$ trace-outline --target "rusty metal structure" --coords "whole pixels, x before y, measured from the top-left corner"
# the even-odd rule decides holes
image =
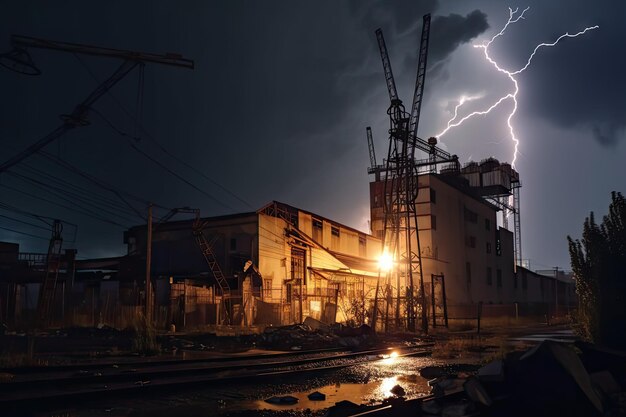
[[[384,298],[391,299],[390,288],[395,285],[396,289],[395,316],[395,327],[413,332],[417,329],[418,316],[422,332],[428,332],[428,326],[424,280],[423,276],[416,204],[419,190],[418,183],[419,168],[425,166],[434,171],[438,163],[451,163],[458,167],[457,157],[438,148],[436,137],[426,141],[417,136],[426,74],[430,27],[430,13],[423,17],[418,60],[416,83],[410,113],[406,110],[398,95],[389,57],[382,31],[378,29],[376,34],[391,106],[386,110],[389,117],[389,144],[387,157],[381,166],[376,165],[373,149],[371,129],[367,129],[371,163],[368,172],[374,174],[384,182],[384,214],[383,249],[393,258],[394,266],[385,276],[384,293],[381,287],[381,277],[377,286],[372,321],[374,328],[381,308],[378,301]],[[427,153],[428,157],[427,161],[419,161],[415,159],[417,149]],[[389,309],[389,300],[385,304],[385,310]],[[388,329],[387,321],[384,329]],[[389,316],[386,310],[385,317]]]

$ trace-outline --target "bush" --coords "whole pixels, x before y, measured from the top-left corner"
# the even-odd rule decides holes
[[[626,321],[626,311],[624,307],[626,300],[626,201],[621,193],[613,192],[608,215],[604,216],[602,223],[598,225],[595,221],[593,212],[585,219],[582,238],[574,240],[568,236],[571,264],[576,284],[576,290],[579,300],[579,305],[576,329],[584,339],[614,348],[626,348],[626,333],[622,330]]]
[[[133,327],[134,335],[132,341],[132,351],[145,355],[153,355],[160,352],[160,346],[157,341],[156,334],[156,330],[153,324],[149,322],[144,314],[140,313],[139,315],[133,323]]]

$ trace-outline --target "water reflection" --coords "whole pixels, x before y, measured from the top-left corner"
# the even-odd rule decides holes
[[[384,378],[380,381],[380,385],[377,391],[378,391],[380,397],[385,398],[393,396],[391,390],[394,386],[398,385],[398,376],[394,376],[392,377]]]

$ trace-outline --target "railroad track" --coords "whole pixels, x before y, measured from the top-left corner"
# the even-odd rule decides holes
[[[65,367],[64,371],[48,372],[44,371],[37,373],[33,371],[19,375],[9,382],[0,383],[0,409],[15,410],[35,404],[39,407],[49,403],[86,400],[103,395],[109,398],[116,395],[137,396],[155,392],[161,389],[201,384],[205,386],[212,384],[240,380],[264,379],[309,373],[329,371],[383,359],[381,355],[389,354],[390,348],[356,352],[301,352],[280,357],[270,356],[243,358],[226,363],[211,361],[196,361],[189,363],[158,362],[137,364],[127,364],[102,368],[92,367],[88,372],[77,367]],[[404,347],[394,349],[400,356],[425,356],[431,353],[432,344],[423,344],[409,348]]]

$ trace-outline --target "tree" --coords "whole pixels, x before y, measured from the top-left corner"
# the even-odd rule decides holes
[[[596,223],[593,212],[584,221],[582,239],[574,240],[568,235],[569,250],[579,301],[579,331],[582,337],[593,342],[616,348],[626,348],[626,332],[622,329],[626,328],[626,200],[620,192],[612,192],[611,196],[612,200],[607,214],[600,225]]]

